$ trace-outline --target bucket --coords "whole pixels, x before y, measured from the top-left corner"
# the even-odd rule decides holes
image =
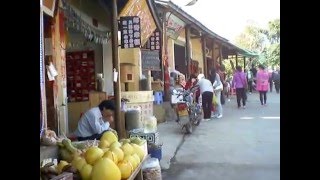
[[[143,125],[141,119],[141,114],[139,109],[130,109],[125,112],[125,127],[127,131],[129,131],[135,129],[139,129],[143,128]]]

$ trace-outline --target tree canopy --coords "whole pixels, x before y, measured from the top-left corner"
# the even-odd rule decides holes
[[[255,52],[260,54],[259,58],[257,58],[260,64],[263,64],[267,66],[272,66],[272,67],[280,65],[280,19],[275,19],[268,22],[268,28],[264,29],[254,24],[251,24],[245,27],[244,31],[240,35],[235,38],[235,44],[242,48]]]

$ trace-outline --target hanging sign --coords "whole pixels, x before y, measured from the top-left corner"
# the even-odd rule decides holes
[[[169,11],[166,15],[167,23],[167,35],[172,38],[176,40],[179,36],[181,32],[184,28],[185,27],[185,23],[180,19],[176,16],[174,15],[170,12]]]
[[[128,0],[126,4],[119,14],[119,17],[134,16],[139,16],[141,21],[141,44],[143,47],[156,28],[156,24],[155,23],[147,2],[147,0]]]
[[[140,48],[141,46],[141,35],[140,22],[140,18],[137,16],[126,16],[124,17],[120,17],[120,21],[121,37],[121,48]]]
[[[161,71],[161,63],[159,57],[159,51],[155,50],[154,51],[146,50],[141,49],[141,53],[142,69],[143,70]]]
[[[159,31],[157,30],[156,30],[149,39],[150,39],[150,49],[153,50],[160,50],[161,48],[161,36]]]

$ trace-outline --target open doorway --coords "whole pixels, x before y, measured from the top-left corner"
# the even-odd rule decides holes
[[[186,52],[186,51],[184,46],[177,45],[179,44],[174,44],[174,53],[175,69],[177,70],[183,74],[186,75],[187,73],[187,65],[185,56]]]
[[[67,31],[68,35],[68,41],[66,51],[66,61],[67,87],[68,105],[68,109],[69,131],[72,133],[76,128],[79,120],[82,114],[91,108],[89,101],[89,93],[97,91],[97,74],[103,74],[103,64],[102,45],[89,40],[85,37],[83,33],[78,30],[74,28],[69,27]]]

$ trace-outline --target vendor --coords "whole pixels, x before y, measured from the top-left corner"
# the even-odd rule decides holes
[[[110,125],[114,120],[114,116],[113,118],[115,108],[114,101],[110,100],[104,100],[96,107],[91,108],[91,109],[84,113],[78,123],[77,130],[76,128],[75,134],[77,137],[79,141],[88,140],[92,140],[96,139],[99,140],[102,135],[105,131],[114,131],[111,127],[110,129]]]

